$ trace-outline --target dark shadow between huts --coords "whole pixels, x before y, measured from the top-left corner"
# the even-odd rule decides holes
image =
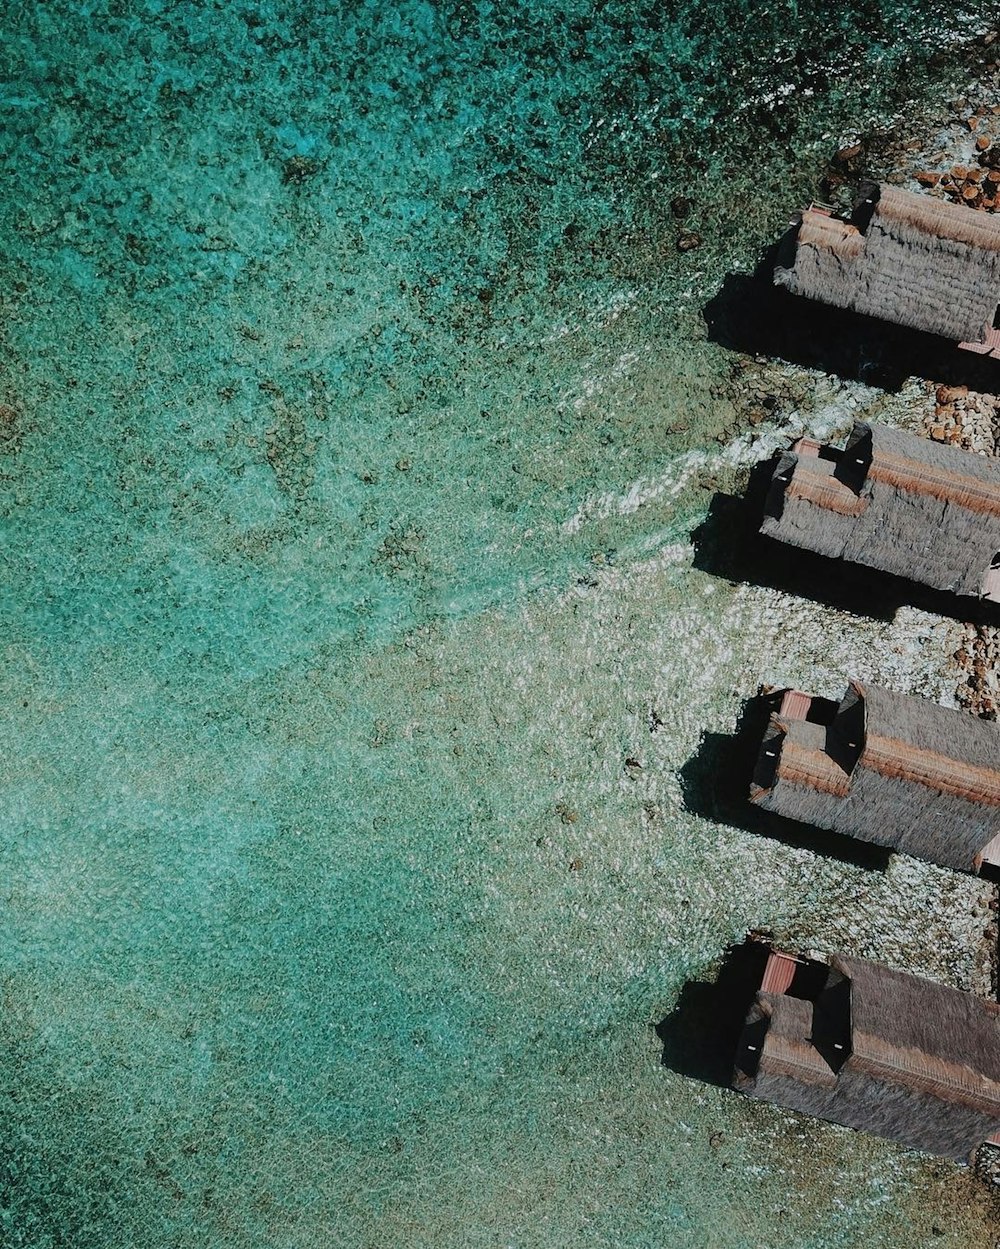
[[[972,624],[1000,624],[1000,605],[982,600],[950,594],[862,565],[835,560],[764,537],[759,533],[769,484],[777,463],[777,456],[753,467],[745,495],[740,497],[719,492],[713,496],[705,519],[692,533],[693,567],[734,584],[756,585],[812,600],[827,607],[878,620],[892,620],[901,606],[908,605],[926,612]]]
[[[774,264],[796,235],[792,229],[764,253],[752,274],[730,273],[719,290],[702,310],[710,339],[728,350],[775,358],[890,391],[897,391],[908,377],[918,377],[949,385],[964,385],[978,391],[997,393],[1000,388],[1000,362],[959,348],[943,338],[809,300],[773,285]]]
[[[796,821],[762,809],[749,801],[749,789],[762,739],[771,713],[780,703],[783,690],[747,700],[742,707],[734,734],[704,733],[697,751],[682,767],[679,774],[684,802],[687,809],[714,822],[771,838],[791,847],[804,849],[826,858],[832,858],[869,870],[885,870],[891,852],[882,847]]]

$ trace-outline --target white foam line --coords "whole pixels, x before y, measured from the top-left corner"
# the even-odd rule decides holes
[[[610,492],[586,499],[561,528],[565,534],[575,534],[586,524],[611,517],[632,515],[649,502],[677,497],[700,470],[750,465],[770,457],[777,449],[805,432],[819,438],[829,437],[834,430],[849,423],[858,413],[847,404],[845,396],[804,419],[800,413],[793,413],[789,421],[781,426],[763,425],[753,432],[743,433],[715,454],[699,450],[691,451],[679,457],[662,474],[653,478],[643,477],[636,480],[622,493]]]

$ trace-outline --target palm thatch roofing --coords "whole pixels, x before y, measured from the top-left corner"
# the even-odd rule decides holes
[[[748,1015],[736,1058],[733,1086],[750,1095],[960,1161],[967,1161],[982,1143],[1000,1130],[1000,1005],[866,960],[834,956],[820,989],[807,998],[796,996],[794,985],[785,993],[759,992]]]
[[[992,567],[1000,562],[1000,460],[946,446],[897,429],[857,421],[842,451],[801,439],[781,456],[772,478],[760,532],[765,536],[833,558],[862,564],[951,593],[1000,600],[1000,574]]]
[[[815,208],[803,211],[790,263],[776,266],[774,282],[806,297],[941,336],[954,342],[983,343],[994,325],[1000,293],[1000,218],[887,185],[867,182],[863,184],[850,221],[843,221]]]
[[[978,872],[983,862],[996,863],[1000,848],[1000,729],[997,725],[923,699],[852,681],[833,715],[812,711],[827,704],[811,699],[799,718],[785,711],[772,714],[762,742],[750,791],[750,800],[765,810],[959,870]]]

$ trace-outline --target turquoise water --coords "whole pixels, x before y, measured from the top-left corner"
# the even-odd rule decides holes
[[[706,341],[699,310],[731,267],[745,266],[814,183],[839,128],[877,124],[958,72],[965,54],[931,55],[970,34],[970,13],[952,4],[701,6],[420,4],[324,7],[248,3],[44,4],[11,6],[0,52],[5,196],[0,221],[0,508],[3,520],[0,866],[4,903],[0,939],[0,1228],[8,1246],[657,1245],[733,1248],[992,1244],[994,1210],[969,1178],[879,1143],[785,1117],[662,1069],[652,1025],[731,940],[755,924],[923,966],[926,907],[944,903],[939,935],[960,983],[975,977],[956,916],[985,913],[981,886],[930,870],[882,877],[717,826],[685,809],[676,777],[709,720],[730,717],[768,649],[732,588],[691,567],[685,540],[730,468],[711,457],[747,427],[725,353]],[[704,247],[681,256],[671,200],[685,194]]]

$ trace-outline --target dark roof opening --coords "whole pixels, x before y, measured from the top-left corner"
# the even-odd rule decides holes
[[[765,1015],[747,1023],[742,1032],[738,1045],[735,1062],[736,1069],[752,1080],[756,1076],[765,1039],[771,1020]]]
[[[797,958],[794,976],[786,991],[787,996],[815,1002],[821,993],[830,975],[830,969],[826,963],[815,959]]]
[[[851,222],[862,234],[866,233],[876,209],[880,196],[880,189],[878,184],[873,182],[864,182],[859,189],[859,197],[855,203],[851,216]]]
[[[851,1054],[850,980],[836,972],[830,972],[828,983],[816,999],[813,1014],[812,1043],[834,1072],[838,1072]]]
[[[865,736],[865,721],[864,702],[852,689],[844,699],[827,730],[826,749],[828,754],[848,776],[852,773],[864,748]]]
[[[808,722],[823,725],[828,725],[833,723],[841,705],[838,701],[820,696],[813,696],[810,705],[806,718]]]
[[[780,758],[782,748],[786,734],[783,731],[771,728],[764,736],[756,762],[753,774],[753,784],[763,789],[770,789],[773,785]]]
[[[863,423],[857,423],[834,471],[834,476],[856,494],[860,494],[872,462],[874,453],[872,429]]]

